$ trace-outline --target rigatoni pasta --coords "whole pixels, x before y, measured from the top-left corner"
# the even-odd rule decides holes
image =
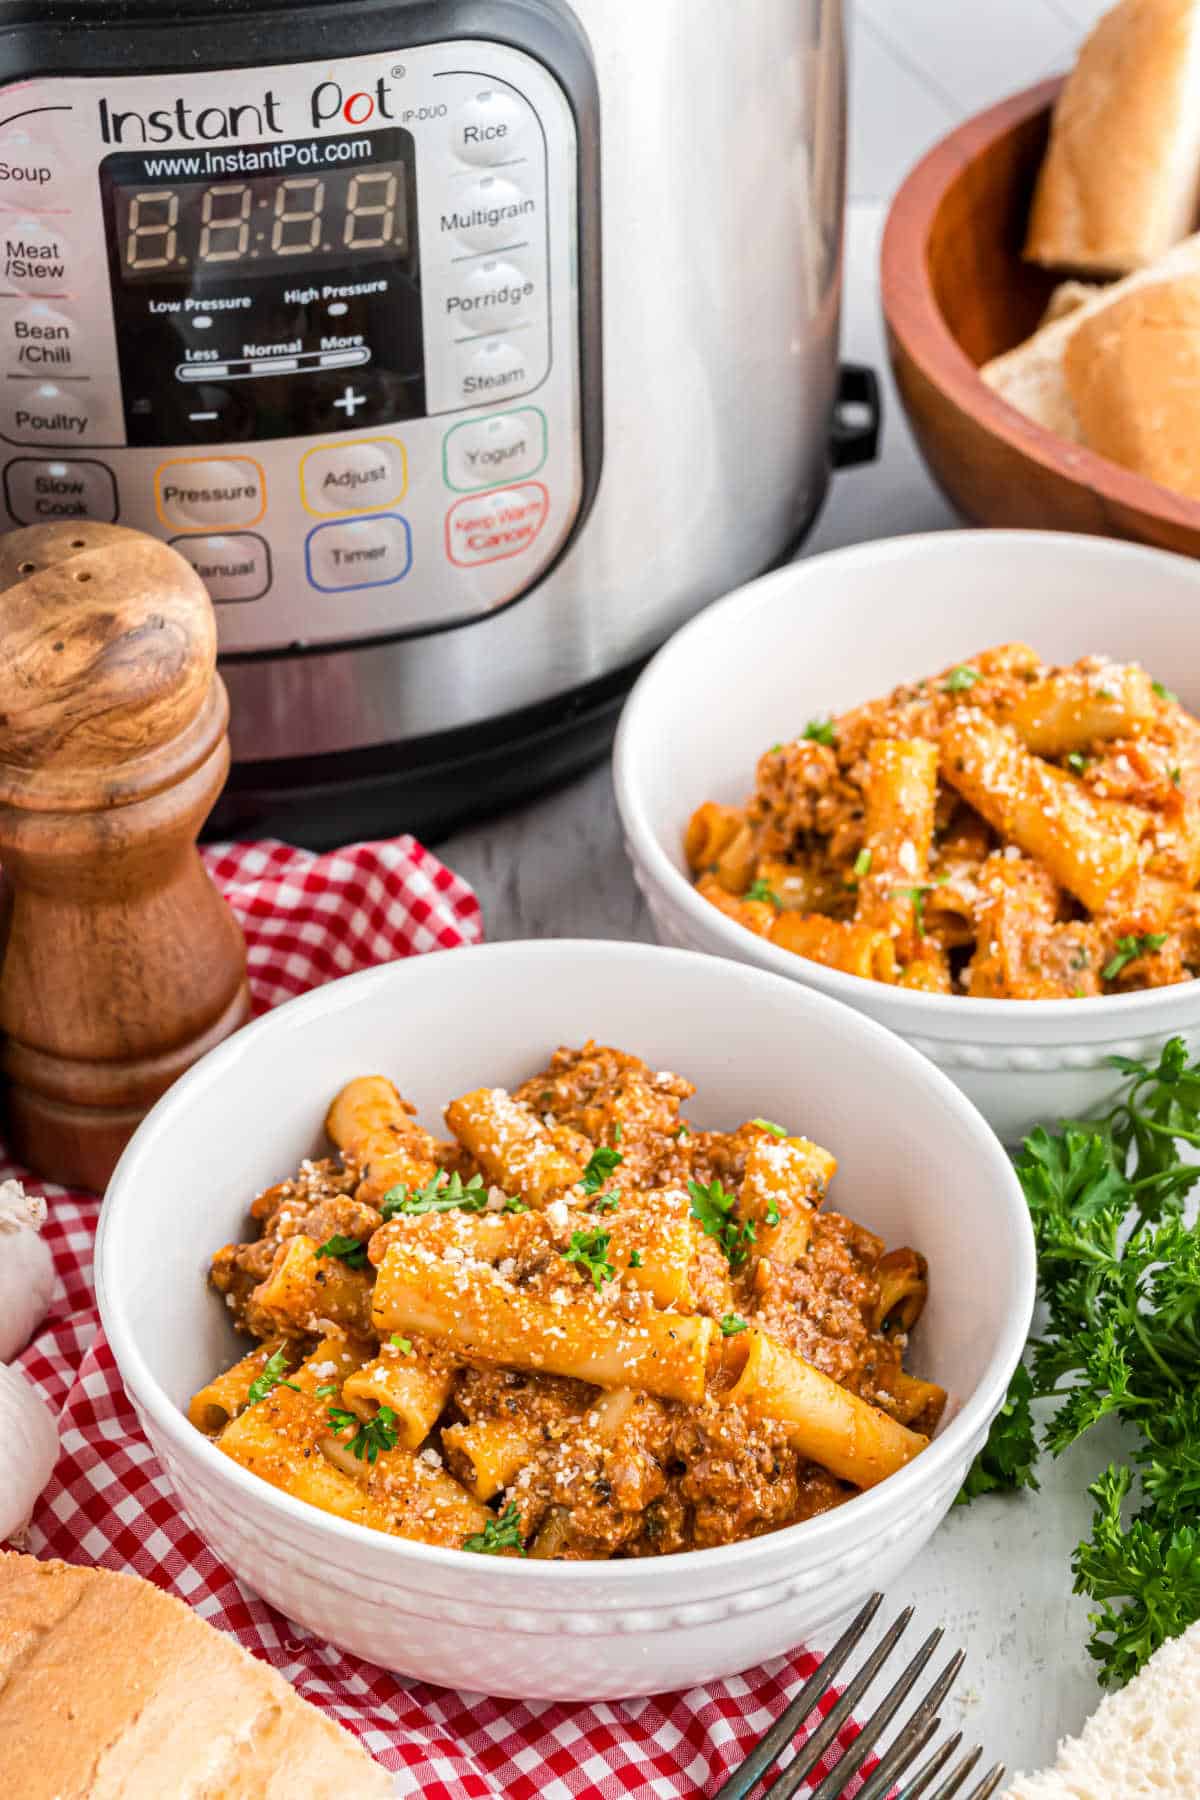
[[[1044,666],[1029,645],[1007,643],[832,719],[813,719],[793,742],[775,744],[759,761],[756,791],[742,808],[704,802],[686,829],[684,849],[699,892],[728,917],[782,948],[860,978],[927,992],[987,998],[1080,998],[1192,980],[1200,965],[1200,724],[1142,667],[1090,655],[1063,669]]]
[[[927,1294],[926,1265],[914,1249],[893,1250],[825,1205],[838,1166],[830,1152],[781,1124],[757,1117],[724,1134],[693,1127],[680,1110],[691,1084],[622,1052],[594,1045],[558,1053],[515,1092],[480,1087],[447,1106],[453,1139],[436,1139],[385,1077],[359,1077],[334,1098],[326,1125],[338,1153],[270,1189],[250,1207],[260,1236],[217,1251],[210,1276],[240,1328],[261,1342],[194,1397],[188,1416],[227,1456],[289,1494],[372,1529],[475,1552],[571,1559],[658,1554],[733,1541],[798,1521],[884,1479],[921,1450],[940,1418],[943,1390],[904,1371],[902,1356]],[[402,1177],[380,1193],[384,1170]]]

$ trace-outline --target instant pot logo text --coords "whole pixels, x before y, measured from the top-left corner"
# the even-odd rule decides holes
[[[268,87],[258,100],[200,107],[178,95],[169,105],[146,110],[113,107],[103,96],[99,101],[100,130],[104,143],[131,147],[179,142],[212,142],[225,139],[256,139],[286,133],[280,97]],[[308,122],[315,131],[333,123],[360,127],[375,119],[393,121],[392,84],[382,76],[371,87],[348,90],[337,79],[326,79],[316,85],[308,98]]]

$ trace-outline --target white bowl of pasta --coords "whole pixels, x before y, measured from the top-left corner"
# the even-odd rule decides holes
[[[125,1152],[105,1200],[96,1252],[102,1323],[135,1409],[193,1524],[237,1575],[286,1614],[335,1643],[414,1678],[522,1698],[601,1699],[672,1689],[742,1669],[806,1640],[899,1573],[941,1521],[1003,1398],[1033,1311],[1034,1259],[1028,1216],[1008,1160],[978,1115],[929,1063],[852,1010],[737,963],[646,946],[545,941],[421,958],[343,980],[281,1008],[211,1053],[156,1106]]]
[[[662,942],[736,958],[810,985],[871,1015],[943,1067],[1010,1144],[1044,1120],[1083,1114],[1111,1097],[1122,1079],[1111,1057],[1153,1055],[1170,1035],[1200,1036],[1200,729],[1185,709],[1200,711],[1200,567],[1193,561],[1112,540],[1053,533],[964,531],[879,541],[796,563],[719,601],[667,644],[640,678],[623,715],[615,755],[615,786],[629,855]]]

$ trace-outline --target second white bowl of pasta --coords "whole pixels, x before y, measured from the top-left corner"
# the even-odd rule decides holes
[[[190,1518],[221,1559],[269,1602],[332,1642],[415,1678],[522,1698],[599,1699],[672,1689],[741,1670],[810,1638],[899,1574],[946,1513],[1005,1393],[1032,1315],[1034,1260],[1029,1219],[1009,1161],[977,1113],[927,1061],[853,1011],[737,963],[644,946],[546,941],[422,957],[331,985],[252,1025],[210,1055],[159,1103],[126,1150],[106,1198],[96,1251],[100,1314],[128,1392]]]
[[[1200,1036],[1200,724],[1200,568],[1192,561],[1112,540],[1051,533],[962,531],[873,542],[791,565],[718,602],[668,643],[638,681],[621,722],[613,768],[628,851],[661,940],[747,961],[845,1000],[900,1034],[948,1073],[1009,1143],[1041,1122],[1081,1114],[1111,1098],[1121,1079],[1110,1058],[1153,1056],[1170,1035]]]

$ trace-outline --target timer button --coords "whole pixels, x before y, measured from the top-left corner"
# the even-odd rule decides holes
[[[457,286],[444,292],[442,303],[446,318],[458,336],[483,335],[497,328],[513,324],[534,310],[540,298],[540,284],[526,276],[515,263],[505,260],[488,260],[461,274]]]
[[[400,515],[386,514],[317,526],[309,534],[305,545],[309,583],[321,592],[333,592],[387,585],[400,581],[408,574],[412,564],[412,541],[409,523]]]
[[[271,561],[268,545],[262,537],[252,531],[222,535],[184,536],[169,540],[200,575],[214,603],[233,603],[251,601],[263,596],[271,585]]]
[[[530,108],[510,94],[495,90],[482,90],[460,106],[454,116],[451,131],[451,145],[456,156],[468,164],[496,166],[516,160],[528,153]]]
[[[39,221],[22,217],[0,222],[0,274],[10,291],[23,295],[63,296],[69,276],[69,245],[54,220]]]
[[[112,523],[117,518],[117,490],[112,472],[103,464],[92,459],[47,461],[28,458],[17,458],[9,462],[4,471],[4,492],[9,513],[18,524],[33,524],[66,519],[85,519]]]
[[[156,470],[154,480],[156,509],[161,522],[188,530],[216,530],[256,524],[266,509],[265,480],[260,464],[249,458],[208,459],[188,458],[165,462]]]
[[[480,252],[505,248],[525,239],[537,214],[537,203],[513,178],[506,176],[485,176],[462,187],[455,195],[453,210],[443,215],[443,226],[453,231],[459,240],[469,248]]]

